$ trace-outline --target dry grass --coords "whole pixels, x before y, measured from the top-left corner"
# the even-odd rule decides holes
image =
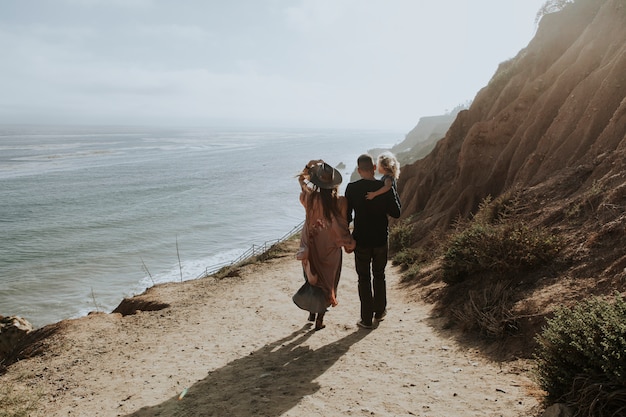
[[[515,328],[515,317],[511,310],[513,297],[509,284],[501,281],[496,281],[479,290],[470,290],[468,293],[468,298],[460,307],[453,309],[453,314],[459,327],[464,331],[477,331],[483,336],[490,339],[498,339],[503,337]]]
[[[39,404],[44,396],[39,391],[21,387],[12,384],[8,385],[0,385],[0,417],[28,417],[36,414],[32,414],[37,411]]]
[[[570,397],[576,405],[579,416],[588,417],[620,417],[626,415],[626,389],[622,386],[616,386],[612,384],[602,383],[597,382],[590,378],[581,378],[576,380],[571,392]]]

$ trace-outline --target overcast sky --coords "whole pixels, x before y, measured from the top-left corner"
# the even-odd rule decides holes
[[[286,127],[332,127],[410,130],[422,116],[439,115],[471,99],[486,85],[500,63],[513,57],[533,39],[536,13],[546,0],[26,0],[0,0],[0,123],[168,125],[179,126],[223,125],[246,125]]]

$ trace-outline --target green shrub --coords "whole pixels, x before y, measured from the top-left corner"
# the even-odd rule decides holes
[[[493,224],[505,222],[511,216],[515,214],[522,206],[521,201],[521,191],[518,189],[511,189],[493,198],[489,195],[482,200],[476,213],[473,218],[473,222],[485,224]]]
[[[408,218],[391,227],[389,233],[389,247],[392,252],[397,252],[409,247],[414,243],[415,243],[414,228],[413,224],[411,222],[413,218]]]
[[[620,295],[616,295],[613,303],[597,297],[581,302],[571,308],[559,307],[537,338],[538,346],[535,354],[536,364],[535,372],[540,386],[547,392],[550,399],[567,402],[574,405],[580,414],[587,416],[611,416],[624,415],[626,411],[626,304]]]
[[[392,259],[392,263],[403,268],[407,268],[421,261],[423,261],[424,257],[423,251],[418,248],[406,248],[401,250],[394,255]]]
[[[421,265],[420,263],[415,263],[411,265],[410,265],[403,274],[403,278],[405,279],[409,279],[413,278],[419,274],[420,273]]]
[[[495,225],[474,222],[463,230],[451,236],[443,257],[443,280],[449,284],[461,282],[471,275],[485,272],[492,274],[503,276],[507,274],[531,269],[552,260],[559,251],[559,239],[541,228],[531,228],[525,225],[504,223]]]

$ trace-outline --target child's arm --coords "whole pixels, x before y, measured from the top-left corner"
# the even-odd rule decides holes
[[[371,200],[374,198],[387,192],[391,189],[392,185],[392,182],[390,178],[386,178],[384,184],[384,186],[379,189],[375,191],[369,192],[365,195],[367,200]]]

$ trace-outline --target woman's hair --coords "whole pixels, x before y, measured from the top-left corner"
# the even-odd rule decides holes
[[[324,214],[325,218],[330,221],[332,220],[332,214],[339,218],[341,215],[338,202],[338,187],[335,187],[331,189],[320,189]]]
[[[324,217],[329,221],[332,221],[332,216],[341,217],[341,212],[339,207],[338,198],[338,187],[334,187],[331,189],[327,189],[314,186],[315,192],[311,193],[307,202],[307,205],[310,209],[312,205],[315,198],[320,198],[322,203]]]
[[[388,174],[392,175],[394,179],[398,180],[400,173],[400,165],[398,161],[394,155],[390,152],[385,152],[378,156],[378,164],[383,167],[383,168]]]

